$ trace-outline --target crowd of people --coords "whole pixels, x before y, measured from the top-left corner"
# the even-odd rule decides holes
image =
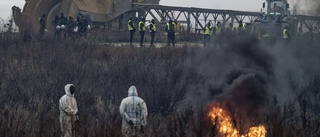
[[[169,47],[171,43],[174,48],[175,44],[175,32],[177,24],[177,23],[171,20],[170,20],[166,23],[165,28],[166,33],[167,31],[167,44]],[[141,18],[138,24],[138,28],[140,35],[140,47],[144,47],[144,45],[143,45],[146,28],[145,23],[146,22],[145,18]],[[151,39],[150,43],[150,47],[155,47],[154,43],[155,35],[157,31],[157,29],[154,18],[150,21],[150,25],[148,26],[150,34],[150,39]],[[130,33],[130,46],[133,47],[133,37],[136,30],[136,28],[135,26],[132,18],[130,18],[128,22],[128,29]]]
[[[224,24],[218,21],[215,26],[210,22],[207,23],[204,28],[203,31],[204,36],[203,41],[204,46],[213,45],[211,44],[218,45],[223,45],[224,41],[233,37],[237,35],[249,35],[256,38],[260,40],[271,41],[275,37],[271,37],[277,35],[275,36],[284,40],[282,41],[288,41],[292,36],[290,29],[288,25],[286,25],[280,28],[277,28],[279,33],[277,34],[268,34],[271,32],[270,29],[276,29],[271,27],[271,25],[267,24],[261,24],[257,23],[247,24],[240,21],[238,22],[238,26],[236,26],[232,23],[229,23],[228,27],[224,27]],[[169,20],[165,25],[165,30],[167,34],[167,45],[170,46],[170,45],[175,46],[175,33],[177,22],[173,21],[174,20]],[[145,19],[141,18],[138,24],[138,28],[140,35],[140,47],[144,47],[143,43],[144,41],[146,27],[145,26]],[[149,28],[151,41],[150,42],[150,47],[154,47],[154,41],[156,30],[155,21],[156,20],[152,19],[148,28]],[[135,26],[131,17],[128,22],[128,29],[130,33],[130,46],[133,47],[132,43],[134,34],[136,30]]]
[[[144,129],[147,125],[147,117],[148,115],[147,106],[144,100],[139,97],[138,96],[137,88],[133,85],[128,90],[128,97],[124,98],[121,102],[119,108],[119,112],[122,119],[122,127],[121,131],[124,137],[128,137],[135,136],[139,136],[144,133]],[[59,118],[62,136],[67,137],[71,137],[75,136],[75,125],[79,118],[77,103],[75,97],[76,89],[73,84],[67,84],[65,87],[65,95],[62,96],[59,101],[59,108],[60,114]],[[88,22],[82,17],[77,17],[75,22],[72,17],[66,18],[61,12],[61,16],[56,16],[53,23],[55,27],[54,38],[81,37],[85,37],[87,29]],[[215,26],[212,26],[211,23],[207,23],[204,29],[204,42],[206,46],[210,44],[212,35],[214,35],[216,40],[218,40],[214,42],[219,42],[220,36],[225,33],[235,35],[249,32],[253,35],[256,35],[254,26],[250,29],[244,24],[240,22],[238,27],[234,27],[232,23],[229,24],[228,28],[225,29],[219,21]],[[169,47],[171,43],[175,47],[175,29],[177,24],[174,20],[169,20],[165,25],[165,30],[167,34],[167,44]],[[145,18],[141,18],[138,25],[138,30],[140,34],[140,47],[143,47],[144,37],[146,29],[145,22]],[[157,31],[154,18],[152,19],[148,27],[150,32],[151,41],[149,46],[154,47],[154,40],[156,31]],[[131,17],[128,22],[128,29],[130,33],[130,44],[132,47],[133,36],[136,30],[136,28]],[[46,15],[42,15],[39,20],[40,24],[40,31],[39,35],[43,35],[45,28],[46,21],[45,19]],[[286,25],[283,30],[283,39],[290,39],[290,34],[289,29]]]
[[[54,33],[53,36],[54,39],[59,39],[63,38],[64,39],[69,38],[73,39],[78,38],[86,38],[88,29],[90,29],[90,26],[87,19],[83,16],[77,16],[76,20],[74,20],[74,18],[70,16],[68,18],[63,15],[65,14],[61,13],[60,16],[56,15],[53,20],[52,23],[52,29]],[[39,19],[40,28],[39,29],[39,36],[40,40],[44,35],[45,30],[46,32],[46,24],[47,24],[46,20],[46,16],[44,13]]]
[[[288,25],[286,25],[279,27],[275,25],[264,23],[252,23],[248,25],[247,24],[240,21],[238,23],[238,27],[233,24],[234,23],[229,23],[228,27],[224,27],[221,22],[218,21],[215,26],[212,26],[210,22],[207,23],[203,30],[204,32],[204,46],[212,45],[210,44],[213,42],[217,45],[221,45],[227,39],[233,39],[231,38],[237,35],[249,35],[256,38],[260,40],[269,41],[274,40],[275,37],[280,38],[284,41],[288,41],[292,36],[290,29]],[[215,38],[212,41],[211,38]],[[271,33],[273,34],[268,34]]]
[[[234,35],[247,33],[259,39],[270,39],[270,35],[266,26],[262,27],[256,23],[248,25],[239,21],[237,27],[230,23],[228,27],[224,27],[224,24],[218,21],[214,27],[209,21],[206,25],[203,30],[204,34],[204,38],[203,42],[205,46],[211,45],[212,42],[217,45],[221,45],[225,39]],[[64,39],[69,38],[73,39],[82,37],[85,38],[87,37],[87,32],[90,27],[87,19],[83,16],[77,16],[76,21],[70,15],[69,18],[65,17],[63,13],[61,13],[60,16],[56,15],[52,23],[54,32],[53,37],[55,39]],[[155,47],[154,42],[157,30],[156,24],[154,19],[151,20],[148,26],[144,25],[146,21],[144,17],[139,20],[137,28],[132,18],[130,18],[128,22],[128,29],[130,33],[130,46],[133,47],[133,40],[134,34],[138,29],[140,36],[139,46],[144,48],[145,33],[147,26],[150,33],[150,47]],[[170,45],[175,46],[175,31],[177,26],[177,22],[170,20],[165,24],[165,30],[167,34],[167,45],[170,46]],[[40,26],[39,33],[39,37],[42,38],[46,29],[46,15],[42,15],[39,19]],[[291,38],[291,33],[289,28],[290,27],[286,26],[282,28],[282,33],[279,33],[286,42]]]

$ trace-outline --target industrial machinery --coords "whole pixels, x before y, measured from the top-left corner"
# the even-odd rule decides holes
[[[265,35],[269,36],[267,38],[272,40],[273,41],[277,39],[282,39],[283,32],[282,32],[285,27],[288,27],[292,35],[296,34],[298,23],[297,19],[292,16],[291,15],[289,8],[289,3],[285,0],[265,0],[267,1],[263,3],[263,9],[264,13],[263,11],[260,17],[254,21],[257,22],[257,26],[259,26],[260,30],[263,34],[260,35]]]
[[[283,17],[287,17],[290,16],[289,6],[289,2],[288,4],[287,0],[267,0],[267,1],[263,3],[263,9],[266,9],[266,15],[268,20],[271,20],[271,17],[274,16],[280,15],[283,19]]]
[[[274,30],[270,35],[275,34],[281,35],[282,28],[286,25],[290,26],[290,30],[294,33],[297,32],[298,28],[305,28],[310,32],[312,32],[313,28],[319,28],[320,21],[320,17],[312,16],[291,14],[289,10],[289,3],[285,0],[267,0],[263,5],[264,12],[239,11],[231,10],[208,9],[192,7],[182,7],[159,5],[159,0],[49,0],[27,0],[22,12],[18,7],[13,7],[13,14],[16,24],[20,27],[27,22],[29,24],[34,28],[40,27],[39,26],[38,18],[43,14],[47,14],[47,29],[50,29],[50,24],[56,15],[62,13],[66,16],[72,16],[74,19],[77,16],[85,16],[88,20],[93,29],[96,28],[122,30],[126,29],[127,22],[130,17],[135,17],[139,18],[144,17],[148,20],[152,18],[156,20],[156,23],[162,24],[163,27],[159,26],[159,31],[164,28],[164,23],[171,19],[181,23],[181,31],[187,31],[180,34],[186,34],[188,40],[191,36],[190,33],[194,33],[194,30],[203,30],[206,23],[210,22],[215,23],[219,21],[225,26],[225,24],[233,23],[237,24],[241,21],[246,22],[249,24],[257,24],[267,26],[269,26],[265,29],[269,31]],[[275,28],[270,30],[269,27]]]
[[[97,26],[105,26],[105,23],[111,21],[117,21],[116,18],[125,13],[134,9],[136,4],[141,4],[158,5],[160,0],[48,0],[26,0],[22,13],[20,8],[14,7],[12,8],[15,21],[18,26],[22,26],[23,22],[29,21],[33,27],[38,27],[38,18],[43,14],[47,14],[47,23],[51,23],[56,15],[60,15],[60,13],[64,13],[66,17],[70,16],[74,18],[78,16],[84,16],[89,19],[90,23],[97,24],[101,24]]]

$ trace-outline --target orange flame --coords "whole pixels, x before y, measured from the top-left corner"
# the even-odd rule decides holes
[[[212,107],[209,113],[209,117],[210,117],[214,125],[216,125],[218,130],[220,134],[221,135],[225,137],[265,137],[266,135],[266,128],[263,126],[250,127],[248,133],[244,135],[240,135],[239,131],[234,127],[232,123],[232,119],[228,113],[221,108],[219,107]]]

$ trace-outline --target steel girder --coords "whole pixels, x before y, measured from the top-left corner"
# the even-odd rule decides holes
[[[139,11],[144,11],[145,13],[144,17],[147,18],[149,16],[155,20],[160,23],[164,23],[171,19],[178,22],[182,24],[186,24],[188,33],[192,30],[203,29],[207,22],[215,23],[219,21],[224,25],[228,22],[233,23],[238,23],[239,21],[248,22],[252,22],[262,16],[260,12],[249,12],[245,11],[227,10],[209,9],[190,7],[177,7],[173,6],[153,5],[144,4],[142,5],[137,5],[134,10]],[[320,17],[316,16],[294,15],[293,18],[302,26],[306,27],[309,31],[313,31],[315,28],[319,30]]]

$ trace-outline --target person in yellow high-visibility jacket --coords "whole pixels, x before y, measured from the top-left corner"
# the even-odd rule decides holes
[[[204,30],[204,35],[205,33],[204,38],[204,46],[210,45],[212,35],[213,31],[213,27],[211,26],[210,22],[208,22],[205,27]]]
[[[217,22],[216,26],[214,28],[213,32],[215,39],[215,44],[218,45],[222,45],[223,39],[222,41],[223,36],[222,38],[223,29],[223,25],[222,27],[221,22]]]
[[[251,28],[250,33],[251,36],[256,38],[259,39],[261,38],[261,34],[259,24],[255,23],[254,22]]]
[[[216,35],[220,35],[222,33],[222,29],[221,22],[217,22],[217,24],[214,29],[214,34]]]
[[[151,40],[150,47],[154,47],[154,39],[156,31],[156,28],[155,21],[156,20],[152,19],[150,24],[149,27]]]
[[[239,23],[238,32],[238,33],[242,34],[240,33],[245,33],[246,29],[246,23],[243,23],[240,19]]]
[[[288,39],[290,38],[290,32],[288,28],[288,26],[284,26],[286,27],[283,29],[283,39],[287,40]]]
[[[237,27],[232,24],[234,23],[229,23],[229,25],[227,29],[227,33],[230,35],[231,34],[236,34],[237,32]]]
[[[173,48],[175,45],[175,34],[176,22],[175,22],[171,20],[168,20],[170,21],[166,24],[165,29],[168,35],[168,40],[167,44],[169,47],[170,43],[172,43]]]
[[[135,33],[136,29],[134,25],[133,20],[131,17],[128,22],[128,29],[130,33],[130,46],[133,47],[132,40],[133,42],[134,31]]]
[[[284,44],[288,44],[291,34],[290,33],[289,26],[285,26],[282,33],[283,33],[283,36]]]
[[[145,30],[146,29],[145,26],[145,20],[143,17],[139,23],[139,27],[140,37],[140,47],[144,47],[143,44],[144,40]]]

